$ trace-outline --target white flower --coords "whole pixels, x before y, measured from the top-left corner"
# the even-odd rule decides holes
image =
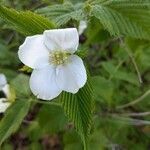
[[[79,35],[81,35],[87,27],[87,22],[83,20],[82,19],[79,23],[79,28],[78,29]]]
[[[8,84],[7,85],[7,81],[6,78],[4,74],[0,74],[0,89],[1,87],[0,91],[4,92],[4,93],[6,96],[6,98],[0,98],[0,113],[6,112],[5,111],[11,104],[12,103],[8,101],[8,100],[10,96],[10,88]]]
[[[20,47],[18,52],[19,58],[24,64],[34,69],[31,76],[30,81],[30,87],[34,95],[36,95],[38,99],[39,98],[45,100],[50,100],[56,97],[63,91],[71,92],[72,93],[76,93],[79,89],[85,85],[87,78],[86,71],[83,62],[81,58],[74,54],[77,50],[79,43],[79,36],[76,28],[70,28],[66,29],[61,29],[47,30],[43,33],[44,34],[27,37],[24,43]]]

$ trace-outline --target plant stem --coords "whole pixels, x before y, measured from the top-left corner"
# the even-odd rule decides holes
[[[128,54],[134,66],[137,73],[138,79],[139,79],[139,83],[142,84],[143,83],[140,72],[135,60],[133,55],[129,49],[125,44],[123,40],[122,39],[121,37],[120,39],[121,45],[122,45]]]
[[[30,101],[35,103],[44,104],[50,105],[57,106],[61,107],[61,105],[57,103],[53,102],[47,102],[40,100],[35,100],[31,99]]]
[[[140,117],[150,115],[150,112],[139,112],[135,113],[130,113],[120,114],[123,116],[138,117]]]
[[[117,109],[122,109],[127,107],[132,106],[140,102],[150,94],[150,90],[147,91],[140,97],[132,101],[131,102],[124,105],[118,106]]]

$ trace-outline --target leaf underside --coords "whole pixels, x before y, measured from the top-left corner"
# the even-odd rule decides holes
[[[92,93],[93,93],[89,83],[87,83],[82,89],[81,88],[77,94],[73,94],[65,92],[62,93],[59,98],[60,100],[65,113],[69,120],[73,122],[76,130],[82,138],[84,145],[85,150],[86,148],[88,137],[89,136],[92,122],[92,116],[93,106]]]

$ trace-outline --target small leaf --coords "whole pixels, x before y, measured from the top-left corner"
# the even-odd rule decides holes
[[[0,18],[2,18],[6,23],[10,25],[10,27],[26,35],[33,35],[38,34],[43,32],[44,30],[49,29],[55,28],[55,25],[51,22],[45,18],[37,14],[30,12],[31,11],[21,12],[21,11],[19,12],[13,9],[5,8],[7,7],[0,6]]]
[[[89,82],[87,82],[85,86],[81,89],[79,91],[77,94],[73,94],[65,92],[60,96],[60,100],[62,104],[63,110],[64,108],[65,113],[69,119],[69,120],[73,122],[75,127],[77,131],[81,137],[83,141],[84,145],[84,149],[88,148],[87,147],[87,143],[88,137],[89,136],[92,122],[92,116],[93,106],[92,93],[93,93]]]
[[[30,105],[30,101],[28,100],[18,100],[14,102],[6,112],[6,113],[4,117],[0,122],[0,145],[12,134],[18,129],[22,121],[28,112]]]

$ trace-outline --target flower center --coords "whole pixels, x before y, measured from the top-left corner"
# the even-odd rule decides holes
[[[53,51],[55,52],[51,52],[49,56],[50,56],[50,63],[53,63],[55,65],[59,65],[63,64],[67,62],[68,58],[71,54],[67,52],[61,51]]]

